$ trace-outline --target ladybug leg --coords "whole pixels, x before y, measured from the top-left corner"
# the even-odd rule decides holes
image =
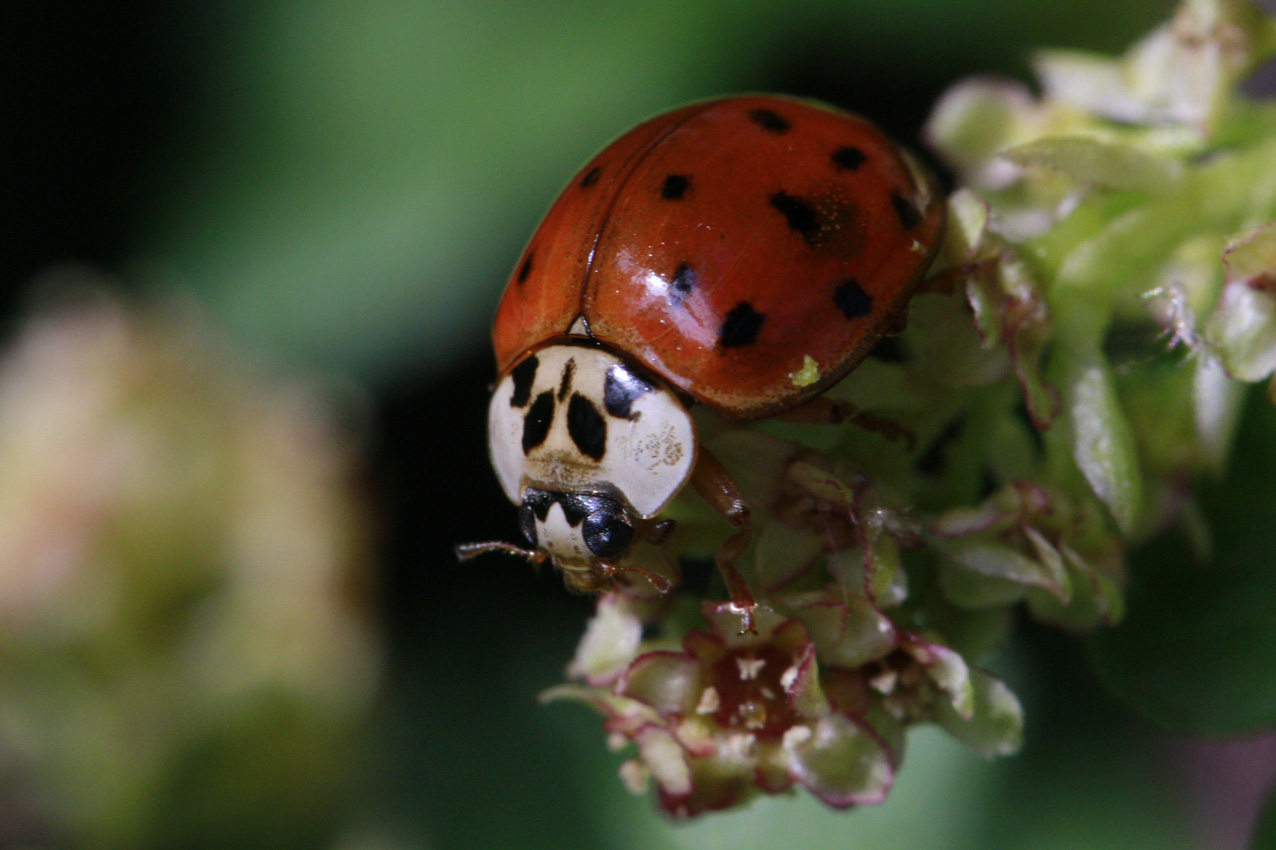
[[[622,566],[606,563],[602,563],[600,567],[603,575],[609,578],[614,578],[623,573],[634,573],[642,576],[650,581],[658,592],[663,595],[673,588],[673,582],[668,578],[645,568],[636,566]]]
[[[818,424],[837,425],[849,422],[864,429],[880,435],[894,442],[901,443],[910,451],[916,446],[916,436],[908,429],[893,420],[862,411],[848,403],[835,401],[825,396],[817,396],[795,408],[776,415],[775,420],[804,424]]]
[[[692,485],[708,504],[737,530],[718,548],[715,559],[732,597],[732,603],[742,616],[741,634],[756,633],[753,617],[757,604],[746,582],[735,566],[735,561],[748,549],[752,537],[749,507],[739,493],[725,468],[708,450],[701,446],[691,478]]]
[[[640,538],[655,545],[661,545],[665,543],[676,528],[676,522],[671,519],[655,522],[644,522],[639,524],[636,530]]]

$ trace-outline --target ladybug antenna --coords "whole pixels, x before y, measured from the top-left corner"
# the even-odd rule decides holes
[[[454,548],[459,561],[468,561],[480,555],[490,552],[502,553],[523,558],[534,563],[541,563],[547,557],[542,552],[524,549],[513,544],[500,541],[490,541],[481,543],[459,544]]]

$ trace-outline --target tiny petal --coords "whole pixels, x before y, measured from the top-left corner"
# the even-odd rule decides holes
[[[795,615],[806,623],[822,663],[835,666],[853,668],[885,656],[897,643],[896,629],[889,618],[862,596],[846,596],[844,602],[837,602],[824,597],[797,599],[792,603]]]
[[[940,706],[937,712],[937,720],[943,728],[964,744],[983,757],[988,758],[1013,754],[1022,744],[1023,715],[1021,705],[1013,693],[1003,682],[980,670],[970,670],[973,697],[971,712],[965,716],[950,707]]]
[[[977,607],[993,604],[1002,604],[1022,597],[1027,588],[1038,587],[1046,590],[1066,601],[1065,587],[1060,585],[1057,575],[1041,563],[1002,543],[981,537],[968,537],[945,541],[938,541],[936,545],[949,561],[949,565],[959,567],[961,571],[945,570],[941,575],[945,590],[953,601]],[[972,573],[1009,584],[992,581],[975,582],[961,572]]]
[[[783,746],[787,749],[791,749],[809,741],[813,735],[810,727],[806,725],[795,725],[786,731],[783,736],[782,741]]]
[[[1134,437],[1128,420],[1120,405],[1106,358],[1094,347],[1081,343],[1066,348],[1067,372],[1065,386],[1072,435],[1074,459],[1095,493],[1108,507],[1120,528],[1128,533],[1135,527],[1142,507],[1143,490]]]
[[[1181,161],[1139,150],[1124,144],[1111,143],[1088,137],[1074,136],[1054,136],[1037,140],[1005,150],[1000,155],[1021,166],[1036,166],[1061,171],[1079,183],[1105,186],[1110,188],[1136,190],[1158,194],[1174,191],[1184,172]]]
[[[1243,381],[1259,381],[1276,371],[1276,222],[1270,222],[1261,227],[1232,238],[1225,249],[1223,257],[1228,281],[1214,313],[1207,324],[1207,335],[1218,351],[1229,374]]]
[[[872,677],[869,681],[870,686],[879,693],[886,695],[893,693],[896,687],[899,675],[897,670],[889,668],[885,668],[880,672]]]
[[[827,804],[836,807],[879,802],[884,799],[893,781],[893,769],[887,752],[878,740],[850,719],[840,714],[833,714],[809,724],[810,735],[794,732],[783,739],[783,746],[790,759],[793,778]]]
[[[1223,474],[1229,456],[1244,399],[1244,386],[1230,379],[1219,360],[1212,357],[1198,358],[1193,387],[1194,412],[1198,436],[1205,459],[1214,473]]]
[[[605,685],[614,682],[637,655],[642,636],[642,623],[628,598],[619,593],[609,593],[599,598],[595,615],[590,621],[573,660],[568,668],[569,677],[581,679],[593,685]]]
[[[1043,567],[1050,579],[1049,590],[1065,605],[1071,600],[1071,583],[1064,566],[1064,561],[1058,550],[1047,540],[1043,534],[1031,525],[1025,525],[1021,529],[1036,556],[1035,560]]]
[[[1019,169],[1010,162],[994,158],[996,153],[1010,145],[1025,141],[1038,135],[1039,109],[1029,89],[1021,83],[1000,80],[979,79],[959,82],[944,93],[934,109],[925,130],[926,136],[962,174],[964,181],[977,190],[995,190],[1007,187],[1019,177]]]
[[[956,507],[944,512],[931,526],[932,533],[939,537],[948,538],[955,538],[1004,527],[1011,521],[1010,515],[999,507],[987,504],[976,507]]]
[[[803,717],[821,717],[826,715],[831,709],[820,685],[814,645],[809,643],[800,657],[796,659],[793,668],[794,674],[791,680],[784,687],[790,698],[790,703],[795,711]]]
[[[700,666],[695,658],[687,654],[665,651],[654,651],[639,657],[628,669],[616,688],[616,694],[647,704],[663,715],[692,712],[702,697],[704,688]]]
[[[740,680],[746,681],[757,679],[759,673],[766,663],[764,659],[760,658],[756,658],[736,657],[736,661],[740,674]]]
[[[727,646],[740,646],[758,643],[758,638],[752,635],[741,634],[741,626],[743,622],[743,612],[732,602],[705,603],[704,614],[714,632],[714,636],[722,639]],[[754,626],[760,636],[768,635],[783,623],[785,618],[770,607],[760,603],[753,613]]]
[[[651,776],[651,772],[644,763],[637,759],[630,759],[621,764],[619,772],[623,784],[633,795],[641,795],[646,792]]]
[[[675,797],[689,795],[692,790],[691,772],[684,751],[672,734],[662,728],[650,726],[641,730],[636,739],[639,751],[643,762],[649,770],[663,793]]]
[[[1219,350],[1228,373],[1239,380],[1248,381],[1262,380],[1276,371],[1276,296],[1272,292],[1240,282],[1229,284],[1225,289],[1218,308],[1207,325],[1209,335]]]
[[[926,666],[928,676],[939,688],[949,696],[949,703],[956,714],[964,719],[970,719],[975,708],[975,697],[970,670],[962,656],[942,644],[928,643],[914,647],[914,651],[921,663]]]

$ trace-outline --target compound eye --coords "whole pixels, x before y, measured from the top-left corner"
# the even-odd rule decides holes
[[[582,530],[585,542],[590,551],[599,558],[612,559],[622,556],[627,550],[633,538],[633,528],[623,509],[618,506],[612,506],[588,515],[583,522]]]
[[[536,519],[534,510],[532,505],[527,502],[523,502],[519,507],[518,518],[520,530],[527,541],[532,547],[537,547],[537,542]]]

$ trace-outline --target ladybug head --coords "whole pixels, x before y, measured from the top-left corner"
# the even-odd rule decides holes
[[[527,552],[503,544],[495,548],[521,553],[536,560],[550,559],[563,571],[568,584],[582,590],[598,590],[607,576],[622,569],[631,543],[687,482],[695,459],[695,430],[689,413],[669,388],[597,344],[568,341],[543,348],[525,357],[499,381],[489,408],[489,445],[493,463],[506,495],[519,507],[520,528],[533,548]]]
[[[562,571],[567,583],[582,591],[598,590],[605,573],[597,568],[600,564],[615,565],[623,560],[635,536],[635,518],[620,502],[607,496],[579,493],[562,493],[528,487],[519,509],[519,527],[533,549],[545,552]]]

